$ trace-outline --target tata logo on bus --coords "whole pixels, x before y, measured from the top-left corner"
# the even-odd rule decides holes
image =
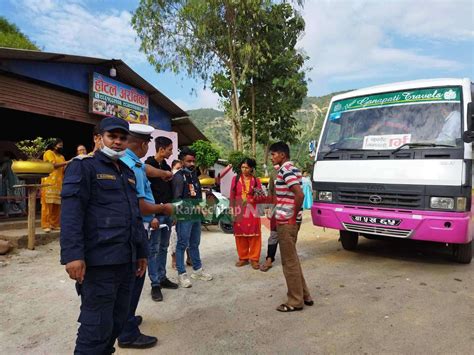
[[[369,201],[373,204],[380,204],[382,201],[382,197],[381,197],[378,195],[372,195],[369,197]]]

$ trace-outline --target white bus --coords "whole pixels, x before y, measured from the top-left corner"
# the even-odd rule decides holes
[[[473,119],[472,115],[473,85],[469,79],[432,79],[397,83],[367,88],[338,95],[332,98],[320,137],[314,165],[313,178],[315,197],[311,212],[313,224],[339,230],[342,246],[348,250],[356,249],[359,235],[373,238],[380,236],[447,243],[452,246],[454,260],[468,264],[472,258],[472,163]]]

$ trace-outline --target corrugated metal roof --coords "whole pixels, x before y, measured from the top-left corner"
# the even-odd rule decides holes
[[[0,47],[0,59],[41,61],[48,62],[71,63],[98,65],[113,65],[120,73],[120,77],[128,84],[145,91],[153,102],[170,113],[172,126],[172,130],[178,133],[179,146],[191,145],[195,140],[208,140],[196,127],[189,118],[188,114],[129,67],[126,63],[119,59],[106,59],[65,54],[15,49]]]
[[[188,114],[173,102],[129,67],[126,63],[119,59],[105,59],[65,54],[15,49],[0,47],[0,59],[21,60],[26,60],[50,62],[87,64],[96,65],[109,65],[113,64],[120,73],[120,76],[127,84],[145,91],[153,102],[164,109],[170,114],[172,118],[179,117],[188,116]]]

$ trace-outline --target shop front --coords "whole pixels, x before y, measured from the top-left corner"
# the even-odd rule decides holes
[[[136,73],[123,61],[41,52],[0,48],[0,115],[2,122],[0,135],[0,158],[6,154],[16,159],[21,158],[17,150],[10,149],[15,142],[26,139],[33,139],[39,136],[61,138],[64,142],[64,153],[66,160],[76,156],[76,147],[82,143],[91,152],[93,145],[92,138],[94,126],[104,117],[113,115],[134,123],[146,123],[156,128],[155,136],[162,134],[171,137],[175,143],[175,147],[191,144],[195,139],[207,139],[196,128],[189,119],[187,113]]]

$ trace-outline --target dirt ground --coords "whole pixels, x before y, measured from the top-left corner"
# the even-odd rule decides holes
[[[212,282],[194,281],[191,289],[164,290],[164,302],[153,302],[150,297],[150,283],[146,282],[138,312],[145,318],[141,328],[143,333],[158,336],[159,344],[150,350],[128,350],[117,348],[117,354],[161,353],[172,354],[218,354],[227,353],[250,354],[333,354],[337,353],[384,354],[407,353],[460,354],[474,353],[474,264],[462,265],[449,262],[449,251],[442,246],[402,240],[390,241],[361,240],[358,252],[349,252],[342,249],[335,232],[312,227],[310,216],[306,213],[298,244],[298,248],[305,276],[316,303],[300,312],[284,314],[274,309],[285,300],[286,289],[278,253],[276,266],[266,273],[254,270],[249,267],[235,268],[236,254],[233,237],[220,232],[214,226],[203,232],[201,250],[204,268],[215,276]],[[34,251],[23,250],[0,259],[0,354],[72,354],[78,323],[79,299],[75,293],[73,281],[68,278],[59,262],[59,243],[53,242]],[[265,255],[268,232],[265,228],[263,235],[262,259]],[[168,275],[176,280],[176,272],[169,268]]]

